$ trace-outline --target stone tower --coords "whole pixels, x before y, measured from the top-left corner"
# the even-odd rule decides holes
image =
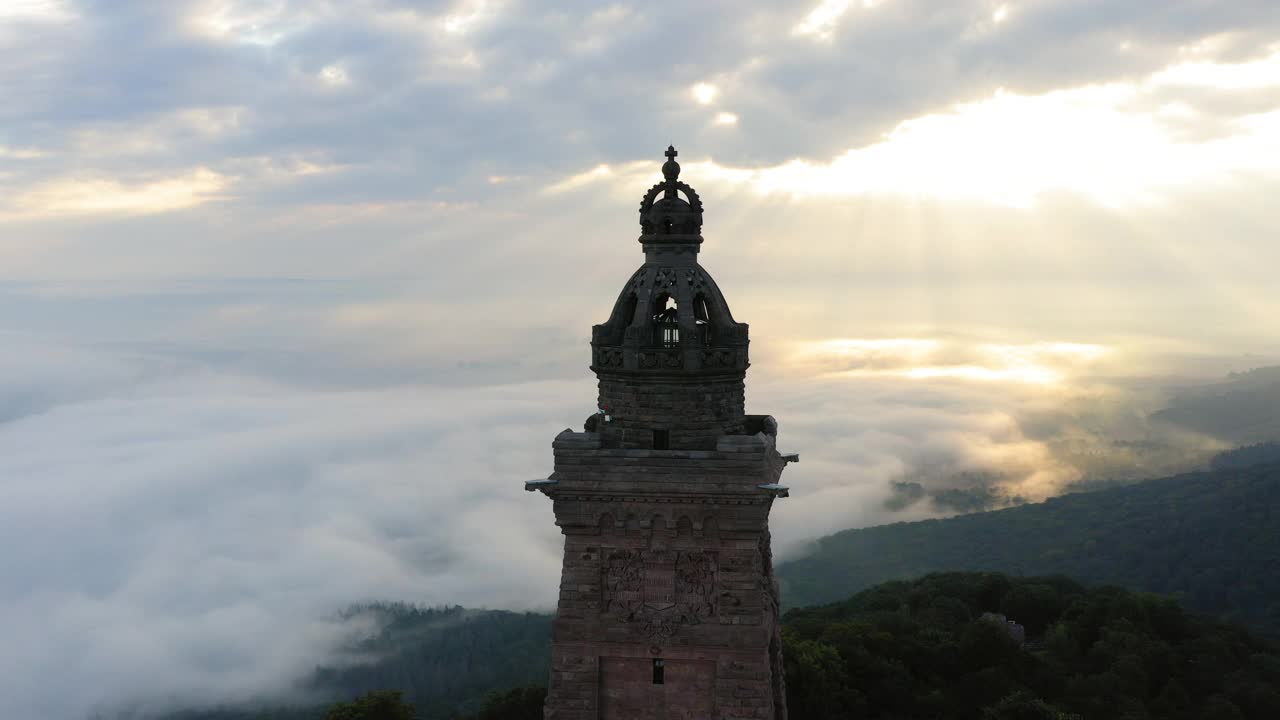
[[[645,263],[627,279],[606,323],[592,327],[592,369],[598,377],[600,412],[588,418],[583,432],[563,431],[554,439],[554,474],[525,486],[549,496],[566,541],[558,606],[553,628],[552,670],[545,714],[547,720],[785,720],[787,716],[778,617],[778,590],[772,569],[768,515],[774,500],[788,493],[777,481],[787,462],[799,459],[776,451],[776,423],[771,416],[744,414],[744,383],[748,362],[748,325],[735,321],[719,288],[698,261],[703,209],[697,193],[680,179],[675,149],[669,146],[662,181],[646,192],[639,210]]]

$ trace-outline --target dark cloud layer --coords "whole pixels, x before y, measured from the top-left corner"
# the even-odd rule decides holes
[[[1280,21],[1272,3],[1261,0],[1217,5],[1194,1],[1127,3],[1042,1],[1011,4],[1007,20],[993,24],[993,3],[889,0],[868,11],[854,3],[823,38],[792,33],[807,11],[791,3],[649,3],[639,6],[366,2],[349,3],[153,2],[67,4],[75,21],[18,21],[4,40],[6,56],[21,59],[0,72],[0,92],[12,100],[0,112],[10,144],[64,153],[84,139],[106,156],[84,169],[124,174],[203,164],[229,169],[238,158],[299,156],[361,169],[341,185],[344,198],[415,196],[425,187],[461,185],[479,189],[490,175],[555,175],[595,164],[652,156],[653,148],[675,138],[722,162],[739,165],[771,164],[798,157],[821,160],[875,140],[903,119],[988,96],[998,87],[1025,93],[1138,78],[1177,61],[1185,47],[1207,37],[1220,37],[1214,57],[1239,60],[1263,55]],[[212,109],[235,119],[224,132],[204,133],[172,126],[172,114],[193,108]],[[155,143],[133,153],[111,141],[168,119],[172,127],[151,131]],[[70,169],[64,158],[34,163],[15,180],[18,185]],[[693,104],[688,89],[697,82],[713,82],[721,92],[711,108]],[[443,19],[482,6],[488,8],[456,35],[446,32]],[[743,118],[737,132],[712,126],[710,117],[722,108]],[[199,20],[224,7],[223,35],[202,34]],[[346,80],[334,87],[320,78],[325,67],[338,68]]]

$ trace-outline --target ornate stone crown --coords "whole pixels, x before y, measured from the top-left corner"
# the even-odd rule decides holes
[[[679,180],[680,166],[675,159],[678,154],[673,146],[669,146],[665,154],[668,159],[662,167],[664,181],[651,187],[645,195],[640,206],[640,223],[642,231],[640,243],[701,243],[702,214],[703,210],[701,200],[691,186]],[[687,200],[680,197],[680,193],[684,194]]]

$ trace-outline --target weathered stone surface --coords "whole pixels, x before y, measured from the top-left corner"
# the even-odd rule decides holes
[[[745,415],[744,382],[747,365],[747,325],[734,322],[719,289],[697,262],[702,208],[693,190],[679,181],[673,148],[663,172],[667,179],[649,192],[641,209],[646,262],[625,287],[608,322],[593,329],[593,367],[599,379],[599,413],[587,421],[588,432],[562,431],[553,442],[555,469],[548,481],[527,484],[550,497],[565,543],[557,616],[553,624],[553,659],[545,717],[549,720],[672,720],[676,718],[787,720],[778,615],[778,587],[773,576],[768,517],[774,499],[785,495],[776,484],[787,462],[776,450],[777,423],[768,415]],[[661,316],[657,303],[678,303]]]

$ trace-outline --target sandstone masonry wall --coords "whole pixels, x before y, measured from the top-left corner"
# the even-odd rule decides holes
[[[653,429],[667,430],[670,435],[670,447],[688,449],[713,449],[719,436],[743,432],[744,426],[745,389],[742,373],[716,379],[699,378],[695,380],[601,375],[599,381],[599,402],[609,408],[614,420],[606,426],[607,445],[625,448],[654,448]]]
[[[605,447],[602,435],[565,432],[555,441],[556,471],[551,477],[556,520],[566,538],[557,614],[553,627],[553,667],[546,712],[547,720],[618,720],[683,718],[785,720],[776,585],[773,574],[767,521],[774,495],[758,486],[776,481],[785,464],[768,435],[744,436],[721,444],[726,450],[643,450]],[[653,683],[652,662],[664,662],[665,683]]]

